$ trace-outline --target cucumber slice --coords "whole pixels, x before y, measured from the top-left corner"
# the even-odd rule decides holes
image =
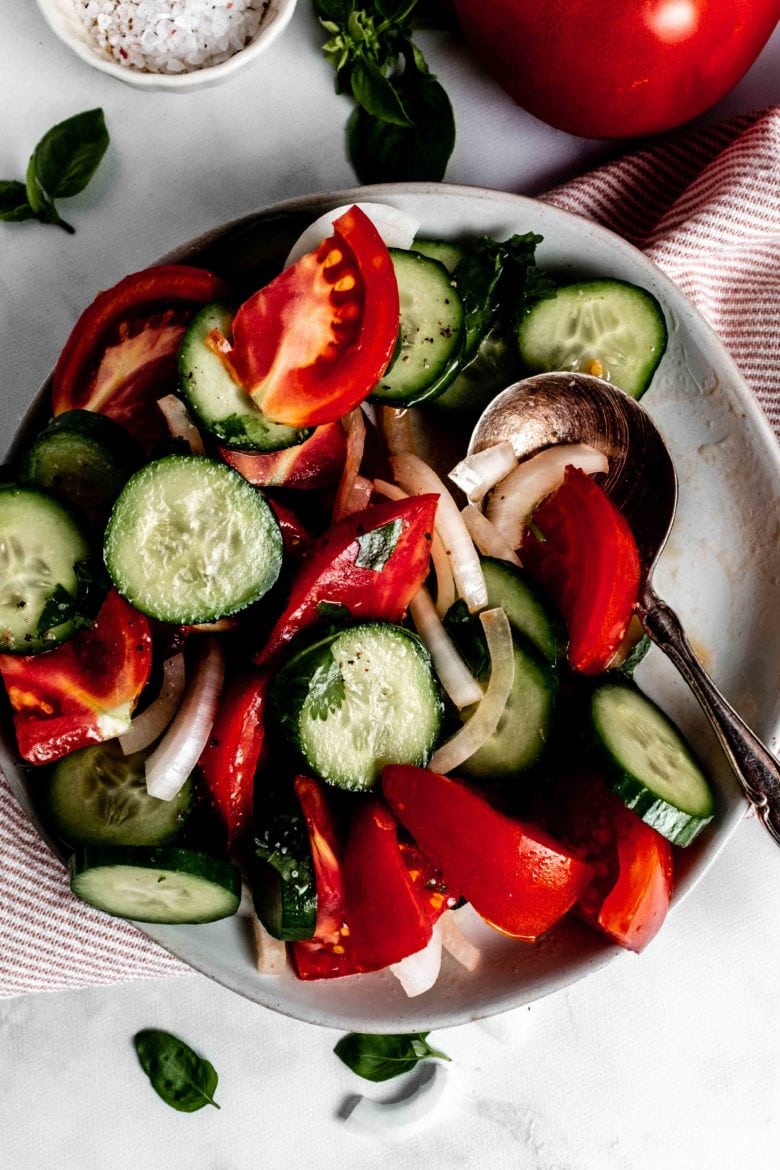
[[[118,591],[138,610],[154,619],[182,626],[211,622],[238,612],[262,597],[274,584],[281,569],[282,539],[276,518],[263,496],[236,472],[225,465],[200,456],[172,455],[149,464],[131,478],[116,502],[107,527],[104,550],[107,569]]]
[[[438,412],[454,415],[460,420],[477,418],[497,394],[519,378],[519,364],[513,339],[511,343],[500,331],[489,330],[481,340],[474,357],[463,366],[455,378],[431,405]]]
[[[111,915],[143,922],[173,924],[195,924],[211,922],[235,914],[240,903],[241,877],[237,868],[226,860],[205,854],[173,847],[113,846],[104,845],[81,847],[69,860],[70,887],[75,895],[90,905]]]
[[[347,627],[326,636],[294,656],[281,671],[272,688],[271,705],[276,724],[312,774],[339,788],[360,790],[374,787],[386,763],[426,765],[439,734],[443,703],[427,651],[417,636],[402,627],[378,621]]]
[[[311,938],[315,932],[317,908],[316,884],[307,829],[303,816],[298,812],[276,812],[270,815],[262,829],[255,837],[254,854],[250,868],[253,900],[256,913],[268,932],[274,937],[286,941],[293,941]]]
[[[513,684],[507,704],[494,733],[487,742],[458,769],[460,773],[481,781],[488,780],[500,781],[511,779],[532,767],[541,757],[549,740],[557,702],[558,688],[557,676],[545,659],[527,639],[513,631],[513,642],[515,666]],[[466,723],[473,713],[472,707],[461,712],[461,720]]]
[[[37,437],[22,458],[19,468],[19,481],[41,486],[75,507],[93,522],[103,523],[122,487],[144,461],[144,453],[130,434],[116,420],[92,411],[75,409],[54,417]]]
[[[419,253],[390,249],[398,285],[401,312],[398,344],[391,364],[372,394],[372,398],[390,405],[412,405],[433,398],[442,392],[457,372],[461,351],[464,319],[462,302],[452,283],[450,275],[442,264]]]
[[[442,264],[451,274],[466,254],[462,246],[451,241],[445,241],[433,239],[416,238],[412,245],[411,250],[419,253]]]
[[[90,844],[157,845],[170,841],[181,831],[191,807],[192,785],[189,779],[172,801],[161,800],[149,795],[146,789],[145,762],[151,748],[125,756],[116,740],[81,749],[62,758],[52,769],[44,798],[45,805],[57,833],[70,845]]]
[[[613,383],[637,399],[647,388],[666,348],[667,328],[660,305],[650,293],[632,284],[618,280],[602,279],[571,284],[560,288],[554,298],[540,301],[530,309],[521,322],[518,333],[519,355],[528,372],[571,371],[591,373]]]
[[[606,767],[607,778],[616,794],[645,821],[676,845],[688,845],[714,816],[714,799],[712,790],[690,747],[672,721],[648,698],[630,683],[609,680],[595,686],[590,697],[590,719],[596,746]]]
[[[180,387],[189,409],[204,429],[225,446],[248,451],[272,451],[300,444],[312,433],[311,429],[289,427],[268,420],[245,391],[233,381],[220,358],[205,344],[207,336],[215,329],[230,338],[233,315],[233,311],[223,304],[213,303],[200,310],[191,323],[180,348],[178,363]]]
[[[52,625],[49,617],[60,601],[76,599],[79,592],[78,565],[89,557],[90,548],[80,522],[69,508],[43,490],[11,484],[0,486],[0,653],[31,654],[46,650],[70,637],[78,628],[74,618]]]
[[[546,596],[523,570],[505,561],[488,557],[480,558],[488,593],[488,608],[500,606],[506,613],[513,628],[532,642],[550,664],[557,664],[565,660],[568,636],[562,619]]]

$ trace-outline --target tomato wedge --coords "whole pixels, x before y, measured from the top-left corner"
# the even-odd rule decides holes
[[[266,662],[302,630],[329,614],[333,607],[346,609],[350,616],[363,619],[398,621],[427,575],[437,496],[430,494],[376,504],[360,512],[353,513],[336,523],[310,551],[292,585],[287,606],[277,621],[257,661]]]
[[[46,764],[89,744],[102,742],[126,731],[140,693],[147,682],[151,666],[151,637],[147,620],[112,590],[107,596],[92,627],[79,632],[72,640],[36,656],[0,655],[0,671],[10,699],[20,755],[33,764]]]
[[[352,944],[370,969],[381,969],[423,949],[431,938],[432,920],[407,867],[398,842],[398,823],[381,798],[371,796],[362,799],[353,814],[345,856],[345,872],[349,926]]]
[[[459,780],[407,765],[388,765],[382,773],[382,789],[391,808],[424,853],[441,871],[446,883],[459,891],[489,925],[510,936],[531,942],[553,926],[577,901],[593,877],[592,867],[538,827],[513,819],[492,807],[485,798]]]
[[[247,391],[269,420],[293,426],[311,426],[339,420],[367,397],[385,371],[395,348],[399,322],[399,297],[392,260],[376,228],[360,209],[353,206],[333,223],[334,234],[243,303],[233,319],[233,340],[223,357],[237,382]]]
[[[113,417],[148,447],[166,431],[160,412],[153,407],[156,398],[176,388],[176,356],[189,320],[199,306],[230,294],[226,283],[207,270],[185,265],[159,265],[131,274],[101,294],[82,312],[63,349],[52,376],[52,405],[55,416],[75,408],[95,410]]]
[[[567,467],[563,483],[535,511],[522,546],[522,562],[550,594],[563,615],[569,634],[568,658],[572,668],[585,674],[599,674],[605,669],[623,640],[636,603],[640,579],[640,560],[635,540],[625,519],[600,486],[579,468]]]
[[[317,910],[315,932],[312,940],[292,943],[292,956],[298,976],[304,980],[336,977],[357,973],[367,969],[353,953],[347,921],[346,890],[343,859],[344,849],[338,827],[324,786],[310,777],[299,775],[294,779],[294,789],[307,825],[317,892]]]
[[[229,842],[233,842],[251,822],[253,806],[254,780],[264,741],[264,709],[269,680],[261,671],[253,670],[245,674],[234,677],[223,693],[214,722],[212,733],[199,761],[200,770],[217,809],[227,828]]]
[[[339,480],[346,455],[346,435],[343,427],[340,421],[318,426],[312,435],[301,444],[277,451],[252,453],[219,447],[219,456],[253,485],[259,487],[279,487],[314,490],[333,485]]]
[[[594,866],[595,876],[576,904],[577,913],[619,945],[633,951],[640,952],[658,932],[666,916],[673,888],[673,848],[665,838],[644,822],[615,795],[600,776],[594,773],[584,773],[568,777],[556,786],[554,808],[551,814],[552,825],[561,838]]]

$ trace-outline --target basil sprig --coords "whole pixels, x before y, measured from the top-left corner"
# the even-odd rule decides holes
[[[447,1055],[431,1047],[427,1042],[428,1032],[396,1035],[378,1035],[350,1033],[340,1039],[334,1049],[334,1053],[354,1072],[365,1079],[375,1082],[382,1082],[411,1071],[422,1060],[433,1058],[449,1060]]]
[[[109,138],[102,109],[93,109],[74,116],[52,127],[37,144],[29,160],[25,184],[15,180],[0,181],[0,221],[17,222],[35,218],[44,223],[55,224],[71,234],[75,229],[60,216],[54,200],[75,196],[85,188],[94,174],[109,144]]]
[[[155,1029],[145,1029],[135,1034],[134,1043],[140,1064],[158,1095],[171,1107],[181,1112],[194,1112],[209,1104],[219,1108],[213,1096],[218,1082],[218,1075],[210,1062],[200,1057],[182,1040],[166,1031]]]
[[[423,55],[411,38],[415,14],[421,0],[313,0],[314,9],[329,37],[322,50],[336,71],[336,93],[350,93],[356,106],[347,124],[347,145],[351,163],[361,183],[410,180],[439,181],[443,178],[455,141],[454,111],[444,90],[429,69]]]

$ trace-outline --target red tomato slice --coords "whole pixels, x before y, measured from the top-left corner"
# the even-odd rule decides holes
[[[314,939],[292,943],[292,956],[298,976],[304,980],[339,977],[367,970],[354,953],[347,921],[347,904],[343,857],[344,849],[328,795],[323,785],[311,778],[298,775],[294,781],[294,786],[308,829],[317,894],[317,912]]]
[[[147,619],[133,609],[114,590],[106,598],[92,627],[81,631],[71,640],[51,650],[35,656],[0,655],[0,671],[11,703],[19,750],[23,758],[35,764],[49,763],[89,744],[102,742],[126,731],[139,696],[148,679],[151,666],[151,638]]]
[[[482,796],[458,780],[412,766],[390,765],[383,770],[382,786],[385,797],[399,820],[412,835],[422,851],[441,871],[446,883],[459,891],[488,924],[510,936],[531,942],[550,928],[575,904],[593,877],[592,867],[539,828],[510,818],[492,807]]]
[[[373,505],[361,512],[352,513],[334,525],[312,549],[293,582],[287,606],[275,625],[258,660],[266,662],[302,630],[323,617],[323,607],[342,606],[356,619],[399,621],[410,600],[427,576],[437,495],[423,495]]]
[[[643,821],[616,796],[597,774],[587,773],[569,777],[557,786],[551,820],[555,830],[569,846],[578,850],[594,868],[595,876],[577,903],[577,911],[587,922],[596,927],[621,946],[633,951],[641,951],[658,932],[666,916],[673,888],[673,849],[668,841]]]
[[[60,355],[52,377],[52,403],[54,415],[76,408],[101,411],[124,425],[147,446],[166,432],[163,421],[153,402],[176,387],[176,356],[188,321],[199,306],[229,294],[228,286],[219,278],[206,270],[184,265],[158,265],[130,275],[99,296],[80,316]]]
[[[264,710],[269,678],[262,672],[256,670],[233,678],[222,695],[211,735],[199,762],[201,772],[216,807],[227,827],[229,843],[234,841],[251,822],[255,774],[264,742]]]
[[[280,487],[313,490],[331,486],[339,481],[346,456],[346,435],[340,421],[320,425],[309,438],[299,445],[272,452],[247,453],[225,448],[218,448],[220,457],[253,485],[259,487]]]
[[[523,563],[554,599],[566,622],[570,639],[568,656],[571,667],[585,674],[602,673],[623,641],[637,598],[640,579],[640,560],[634,538],[625,519],[600,486],[584,472],[573,467],[567,467],[563,484],[536,509],[522,548]]]
[[[334,235],[310,252],[247,300],[239,309],[233,321],[233,343],[224,357],[238,383],[247,391],[269,420],[293,426],[310,426],[338,420],[365,399],[383,375],[393,353],[399,325],[399,304],[397,284],[390,255],[374,225],[359,208],[353,207],[333,223]]]
[[[382,799],[370,796],[360,800],[353,814],[346,851],[344,867],[351,943],[368,969],[381,969],[423,949],[433,934],[431,918],[406,866],[398,841],[398,824]]]

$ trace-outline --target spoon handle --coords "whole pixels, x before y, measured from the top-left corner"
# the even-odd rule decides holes
[[[758,816],[775,840],[780,844],[780,764],[726,700],[697,659],[674,611],[647,584],[637,607],[638,615],[647,633],[673,663],[688,684],[710,722],[745,794],[755,809]]]

